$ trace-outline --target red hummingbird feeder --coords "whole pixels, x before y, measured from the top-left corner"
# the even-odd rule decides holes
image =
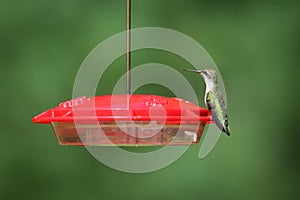
[[[140,95],[134,94],[130,95],[130,67],[131,63],[130,44],[130,25],[131,17],[130,0],[127,0],[127,37],[126,58],[127,80],[127,94],[117,95],[110,95],[90,97],[81,97],[61,103],[56,107],[50,109],[33,118],[31,122],[42,124],[51,124],[59,144],[66,145],[77,145],[107,146],[111,145],[126,146],[145,146],[184,145],[195,144],[199,141],[206,124],[211,123],[211,117],[210,112],[206,109],[198,106],[191,102],[178,98],[171,98],[153,95]]]
[[[205,126],[211,119],[209,111],[190,102],[179,98],[173,98],[151,95],[125,95],[110,95],[91,97],[93,98],[82,97],[61,103],[59,106],[46,111],[32,119],[32,123],[38,123],[51,124],[56,135],[58,142],[63,145],[108,145],[131,146],[138,146],[181,145],[188,145],[199,141]],[[128,98],[130,104],[126,103]]]

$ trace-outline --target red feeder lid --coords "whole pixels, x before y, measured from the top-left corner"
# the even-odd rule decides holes
[[[61,103],[56,107],[50,109],[33,118],[32,123],[43,123],[47,124],[53,122],[74,122],[76,117],[76,122],[88,123],[95,120],[103,122],[108,121],[127,121],[125,120],[142,121],[163,120],[166,124],[171,123],[179,123],[183,121],[187,122],[192,121],[203,121],[207,123],[211,123],[211,117],[208,110],[198,106],[191,102],[178,98],[170,98],[161,96],[149,95],[130,95],[123,94],[119,95],[110,95],[91,97],[92,98],[85,97],[81,97]],[[129,97],[129,105],[127,104]]]

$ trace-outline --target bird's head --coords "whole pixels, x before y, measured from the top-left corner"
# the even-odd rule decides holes
[[[198,73],[206,80],[204,81],[212,81],[216,83],[217,81],[217,72],[213,69],[198,70],[186,69],[185,71],[193,72]]]

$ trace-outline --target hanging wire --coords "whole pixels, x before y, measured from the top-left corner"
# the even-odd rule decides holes
[[[131,51],[130,53],[131,47],[131,35],[130,31],[131,27],[131,0],[125,0],[127,1],[126,4],[126,90],[127,94],[131,94],[131,78],[130,74],[131,64]]]

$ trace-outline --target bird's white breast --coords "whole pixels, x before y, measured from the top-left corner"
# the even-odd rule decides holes
[[[213,81],[209,80],[210,79],[205,78],[206,88],[206,93],[212,90],[214,87],[215,86]]]
[[[214,83],[210,80],[209,80],[206,78],[204,78],[206,86],[205,94],[204,101],[206,104],[207,94],[207,93],[211,91],[214,87]]]

